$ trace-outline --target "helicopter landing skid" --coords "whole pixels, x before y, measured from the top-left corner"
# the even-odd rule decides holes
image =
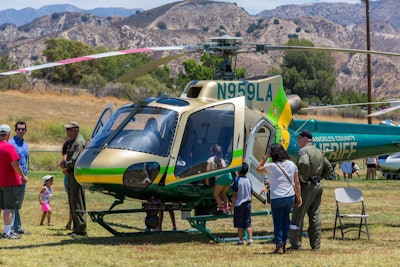
[[[147,234],[149,233],[148,231],[136,232],[122,232],[118,231],[112,227],[107,223],[104,220],[104,216],[112,214],[122,214],[140,212],[145,212],[145,210],[143,209],[125,209],[121,210],[114,210],[94,211],[88,211],[89,216],[91,217],[92,221],[96,222],[115,236],[130,236]]]
[[[165,205],[159,202],[150,201],[142,203],[142,208],[130,209],[123,209],[111,210],[116,206],[123,203],[123,200],[115,200],[108,210],[98,211],[88,211],[88,213],[91,218],[91,220],[99,224],[104,228],[115,236],[136,236],[154,234],[152,233],[164,234],[181,233],[187,231],[178,230],[166,231],[162,231],[155,228],[157,227],[151,228],[147,227],[143,230],[134,232],[121,232],[112,227],[110,224],[104,221],[104,217],[107,215],[118,214],[123,214],[144,212],[148,215],[146,216],[153,215],[150,217],[154,217],[160,210],[173,210],[174,206],[169,205]],[[155,220],[158,221],[158,217],[156,217],[151,219]]]
[[[191,226],[199,231],[215,242],[219,243],[232,242],[237,242],[238,238],[219,237],[212,233],[206,226],[207,221],[211,221],[219,219],[233,218],[233,215],[224,214],[220,215],[205,215],[188,217],[186,218],[189,222]],[[265,211],[260,211],[252,212],[250,216],[260,216],[271,215],[273,211],[267,210]],[[275,237],[273,235],[265,236],[257,236],[253,235],[253,240],[271,240]],[[247,240],[247,232],[245,231],[244,239]]]

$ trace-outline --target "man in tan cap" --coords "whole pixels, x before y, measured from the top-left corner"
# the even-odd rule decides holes
[[[73,224],[73,231],[71,234],[71,238],[82,238],[87,237],[86,226],[86,210],[85,193],[84,189],[76,180],[74,174],[74,169],[75,163],[80,153],[85,147],[85,141],[83,137],[79,132],[79,125],[76,121],[71,121],[64,125],[66,130],[67,138],[71,141],[72,145],[67,148],[66,155],[66,159],[65,163],[66,167],[68,188],[68,195],[70,210],[72,216]]]
[[[19,208],[19,197],[22,185],[22,182],[27,182],[28,178],[24,173],[19,163],[20,157],[12,144],[8,143],[11,131],[10,126],[6,124],[2,124],[0,127],[0,210],[3,210],[4,230],[2,237],[9,239],[20,239],[19,235],[10,230],[14,211]]]

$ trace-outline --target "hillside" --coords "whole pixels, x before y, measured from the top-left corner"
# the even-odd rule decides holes
[[[48,132],[49,128],[61,128],[57,129],[53,129],[56,133],[64,131],[62,126],[70,120],[78,121],[84,131],[88,136],[93,129],[98,118],[105,107],[108,103],[113,102],[116,107],[128,102],[110,97],[104,98],[97,98],[91,94],[80,92],[61,92],[41,90],[36,90],[27,92],[11,91],[0,92],[0,96],[2,104],[0,115],[0,123],[7,123],[12,127],[17,120],[22,120],[27,122],[28,130],[26,137],[27,142],[39,147],[60,146],[62,139],[58,140]]]
[[[84,133],[88,138],[96,123],[97,120],[104,108],[108,103],[113,102],[116,108],[130,101],[118,99],[112,97],[98,98],[90,94],[82,92],[71,91],[67,88],[57,88],[57,90],[38,90],[26,92],[12,91],[0,91],[0,98],[2,102],[0,116],[0,124],[7,123],[12,127],[17,120],[22,120],[27,122],[28,126],[28,132],[25,137],[31,147],[45,149],[58,149],[62,142],[64,135],[64,130],[63,125],[69,121],[73,120],[79,122]],[[334,121],[346,121],[351,122],[366,123],[367,119],[359,119],[311,115],[296,115],[295,113],[294,118],[303,119],[312,119]],[[61,137],[52,136],[50,135],[61,132]],[[380,121],[376,120],[372,123],[377,123]],[[52,129],[50,134],[49,129]]]
[[[323,12],[317,13],[321,6],[316,6],[313,13],[288,9],[295,19],[272,18],[254,18],[235,4],[213,1],[197,0],[195,1],[180,1],[135,14],[126,18],[106,18],[84,13],[73,12],[41,17],[21,27],[13,25],[3,25],[0,29],[0,56],[7,54],[21,66],[31,66],[36,61],[47,62],[40,52],[44,49],[44,40],[49,37],[77,40],[95,46],[103,46],[111,50],[133,47],[150,47],[205,43],[209,38],[225,34],[243,37],[245,42],[262,43],[273,45],[281,45],[286,43],[291,35],[307,39],[313,42],[315,46],[340,47],[356,49],[365,49],[365,24],[343,25],[328,19]],[[400,74],[400,57],[372,56],[373,86],[373,96],[379,98],[395,98],[399,96],[399,86],[397,80]],[[334,53],[336,64],[337,90],[354,88],[362,92],[367,92],[366,65],[366,56],[361,54]],[[400,52],[400,34],[389,20],[372,23],[371,45],[373,50]],[[264,54],[242,54],[238,57],[237,66],[246,68],[248,76],[263,75],[274,67],[278,67],[282,57],[282,52],[271,51]],[[182,69],[181,60],[169,62],[173,77]],[[339,19],[343,18],[338,12],[342,7],[344,14],[353,9],[343,4],[336,4],[336,13]],[[394,3],[388,0],[381,0],[381,9],[387,10]],[[156,57],[166,56],[167,52],[155,53]]]

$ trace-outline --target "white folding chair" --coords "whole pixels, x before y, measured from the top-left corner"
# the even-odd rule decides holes
[[[350,188],[339,188],[335,189],[336,207],[336,215],[333,236],[335,239],[335,235],[337,226],[337,222],[339,219],[339,223],[338,227],[340,228],[342,236],[342,240],[344,240],[344,234],[350,231],[354,231],[358,231],[358,238],[360,238],[362,232],[368,235],[368,241],[370,238],[367,221],[368,215],[365,211],[364,199],[362,193],[359,189],[348,187]],[[356,230],[351,225],[347,225],[348,227],[345,232],[344,229],[343,219],[360,219],[360,222]],[[352,207],[359,207],[359,213],[347,213]],[[366,231],[362,231],[363,224],[365,224]],[[346,213],[341,213],[340,207],[341,208],[346,211]],[[344,205],[347,207],[344,209]]]

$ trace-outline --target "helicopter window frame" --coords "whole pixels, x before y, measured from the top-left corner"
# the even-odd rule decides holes
[[[167,157],[171,148],[173,137],[177,123],[178,113],[172,110],[163,108],[145,106],[139,107],[137,111],[132,114],[132,111],[136,106],[131,106],[119,109],[103,128],[101,132],[95,136],[90,146],[92,147],[105,145],[98,140],[105,141],[111,134],[115,135],[107,142],[107,148],[124,149]],[[146,123],[151,119],[156,120],[156,128],[151,131],[146,127]],[[119,132],[115,133],[116,129]]]
[[[219,144],[223,150],[223,159],[226,164],[225,168],[231,164],[233,156],[233,147],[235,128],[235,105],[231,103],[225,103],[199,110],[189,115],[187,119],[175,167],[175,176],[179,178],[185,178],[189,176],[201,173],[206,172],[207,160],[211,157],[210,152],[210,148],[215,144]]]

